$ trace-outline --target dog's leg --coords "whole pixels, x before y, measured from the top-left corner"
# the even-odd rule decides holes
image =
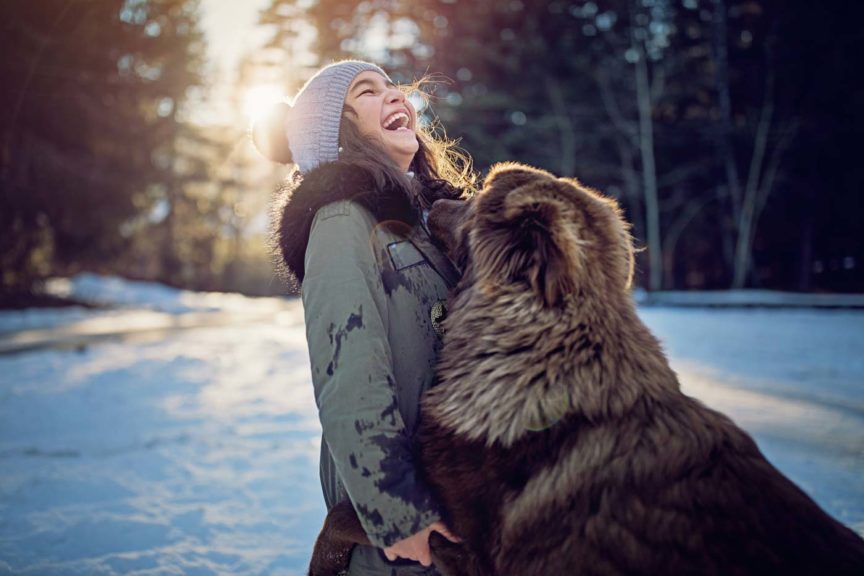
[[[315,544],[309,570],[309,576],[336,576],[348,568],[352,549],[357,544],[370,545],[368,538],[359,521],[350,501],[344,500],[331,508]]]

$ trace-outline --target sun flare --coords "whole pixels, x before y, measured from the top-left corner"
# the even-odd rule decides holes
[[[282,89],[275,85],[260,85],[251,88],[247,91],[244,97],[243,106],[244,114],[250,121],[254,121],[267,111],[270,106],[284,100],[284,95]]]

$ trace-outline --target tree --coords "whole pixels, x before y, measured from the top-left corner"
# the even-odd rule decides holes
[[[3,53],[16,55],[0,62],[0,165],[0,224],[6,232],[0,245],[0,296],[29,290],[49,270],[71,266],[96,265],[119,255],[127,244],[123,224],[154,205],[147,190],[165,180],[164,172],[171,168],[157,163],[158,151],[177,134],[176,112],[186,98],[187,90],[199,81],[198,72],[203,46],[197,27],[197,2],[193,0],[121,0],[80,3],[55,0],[10,0],[0,3],[0,19],[4,27],[0,47]]]

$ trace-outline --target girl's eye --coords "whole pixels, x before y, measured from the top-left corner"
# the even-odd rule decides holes
[[[372,94],[374,93],[373,90],[369,89],[365,89],[358,95],[364,95],[368,93],[368,94]]]

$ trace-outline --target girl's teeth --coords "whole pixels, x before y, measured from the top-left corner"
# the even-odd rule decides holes
[[[395,123],[399,122],[404,118],[407,123],[408,117],[407,115],[403,113],[399,113],[388,122],[385,124],[385,128],[389,128],[391,126]]]

